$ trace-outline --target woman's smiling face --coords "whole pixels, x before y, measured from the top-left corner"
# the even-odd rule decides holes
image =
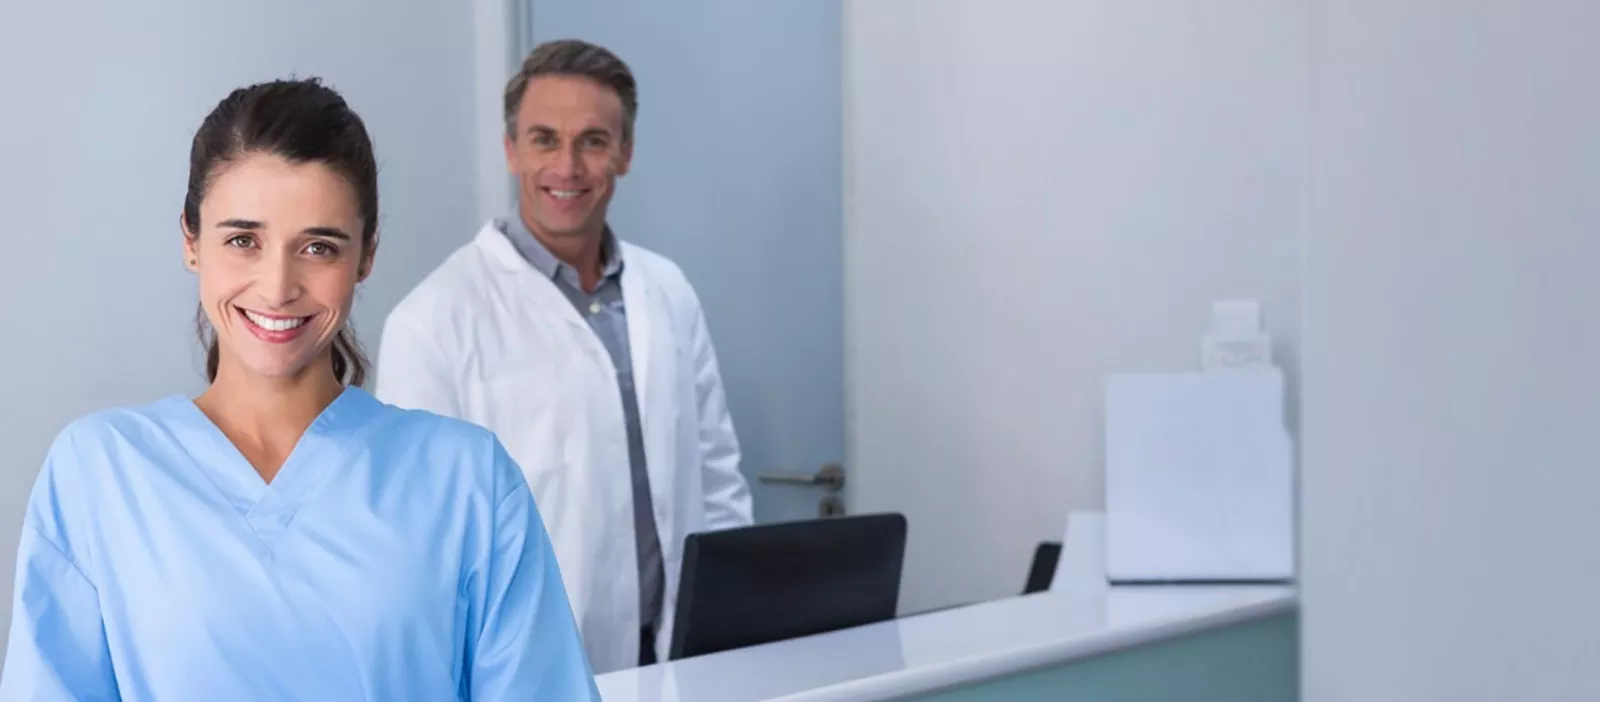
[[[354,187],[328,166],[315,162],[295,163],[268,153],[249,153],[223,166],[214,175],[199,206],[199,231],[184,231],[187,265],[198,274],[201,305],[218,337],[220,373],[236,373],[279,378],[295,378],[314,363],[327,363],[332,344],[350,312],[356,286],[370,268],[373,251],[363,249],[363,224]]]

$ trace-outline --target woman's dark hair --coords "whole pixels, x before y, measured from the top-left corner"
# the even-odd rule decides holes
[[[249,154],[271,154],[294,163],[321,163],[347,180],[356,193],[361,220],[363,252],[371,252],[375,242],[378,213],[377,169],[372,144],[363,122],[336,91],[323,85],[317,78],[268,82],[237,89],[220,102],[205,119],[193,139],[183,218],[190,237],[199,235],[199,207],[213,181],[231,163]],[[339,330],[331,349],[334,375],[347,385],[362,386],[366,380],[369,364],[348,324]],[[197,331],[207,350],[206,371],[208,382],[216,379],[220,353],[216,334],[211,330],[202,307],[197,314]]]

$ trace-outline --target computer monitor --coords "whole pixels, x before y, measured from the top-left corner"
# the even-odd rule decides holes
[[[789,639],[893,619],[896,615],[907,531],[906,519],[901,514],[869,514],[763,525],[692,534],[687,537],[668,658],[672,660]]]

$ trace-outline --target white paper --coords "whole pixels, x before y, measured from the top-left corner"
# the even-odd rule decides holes
[[[1261,317],[1259,301],[1243,299],[1217,301],[1213,305],[1213,332],[1221,337],[1228,338],[1249,336],[1261,330]]]
[[[1214,335],[1208,335],[1201,341],[1201,368],[1207,372],[1265,368],[1273,365],[1271,336],[1259,332],[1248,336],[1225,338]]]
[[[1293,576],[1293,449],[1284,424],[1284,391],[1281,371],[1272,368],[1234,373],[1127,374],[1108,377],[1106,391],[1106,569],[1110,580],[1184,580],[1287,579]]]

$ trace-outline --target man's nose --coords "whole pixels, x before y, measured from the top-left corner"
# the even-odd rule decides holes
[[[570,144],[562,149],[558,159],[557,170],[559,175],[565,177],[580,177],[586,174],[586,165],[581,157],[580,149],[574,144]]]

